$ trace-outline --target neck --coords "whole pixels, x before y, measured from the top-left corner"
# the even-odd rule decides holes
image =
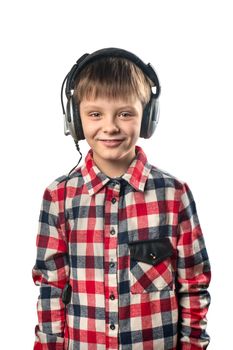
[[[104,159],[99,160],[93,152],[93,159],[96,165],[103,173],[109,177],[113,178],[114,177],[119,177],[125,174],[129,166],[133,160],[136,156],[136,153],[134,152],[135,153],[126,159],[118,160],[102,160]]]

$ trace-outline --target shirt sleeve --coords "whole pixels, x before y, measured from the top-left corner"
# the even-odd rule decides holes
[[[60,224],[59,215],[58,202],[54,199],[51,191],[47,188],[44,193],[41,208],[39,220],[39,226],[36,245],[37,245],[37,255],[36,262],[32,270],[32,276],[35,284],[40,287],[40,292],[37,304],[38,324],[35,328],[35,333],[36,337],[34,345],[34,350],[63,350],[64,336],[65,312],[64,305],[61,298],[62,291],[68,278],[69,268],[67,257],[67,251],[66,240]]]
[[[179,344],[178,350],[195,350],[206,349],[209,343],[209,337],[206,331],[207,321],[206,316],[210,302],[210,296],[207,290],[209,285],[211,276],[209,260],[202,232],[197,214],[195,202],[192,194],[187,184],[184,182],[180,201],[177,248],[178,254],[177,277],[178,296],[180,315]]]

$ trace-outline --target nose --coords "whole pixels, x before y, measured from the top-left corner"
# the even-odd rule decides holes
[[[119,125],[118,127],[116,120],[114,118],[108,117],[110,118],[105,118],[103,126],[103,132],[108,133],[114,133],[119,131]]]

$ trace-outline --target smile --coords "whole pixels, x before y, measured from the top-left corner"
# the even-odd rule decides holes
[[[122,140],[100,140],[102,144],[103,144],[108,147],[114,147],[119,145],[124,141]]]

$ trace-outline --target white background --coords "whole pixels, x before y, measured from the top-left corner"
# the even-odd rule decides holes
[[[178,0],[164,1],[149,0],[139,1],[132,0],[104,1],[51,1],[8,1],[0,8],[1,58],[0,70],[1,106],[1,253],[1,348],[10,349],[33,349],[34,327],[37,322],[36,303],[39,290],[33,283],[31,273],[36,254],[35,244],[41,199],[45,187],[57,177],[66,173],[76,164],[79,158],[71,138],[63,135],[63,122],[60,101],[60,89],[64,76],[79,57],[85,52],[89,53],[104,47],[119,47],[134,52],[147,63],[151,62],[157,70],[162,86],[160,101],[160,120],[155,134],[150,140],[139,139],[138,144],[142,146],[151,163],[169,172],[178,178],[187,182],[193,192],[212,267],[212,281],[210,289],[212,302],[208,315],[208,332],[211,336],[210,350],[230,349],[232,325],[232,298],[230,285],[232,281],[232,151],[232,99],[233,63],[232,39],[233,27],[231,1]],[[79,143],[84,156],[89,148],[84,140]]]

